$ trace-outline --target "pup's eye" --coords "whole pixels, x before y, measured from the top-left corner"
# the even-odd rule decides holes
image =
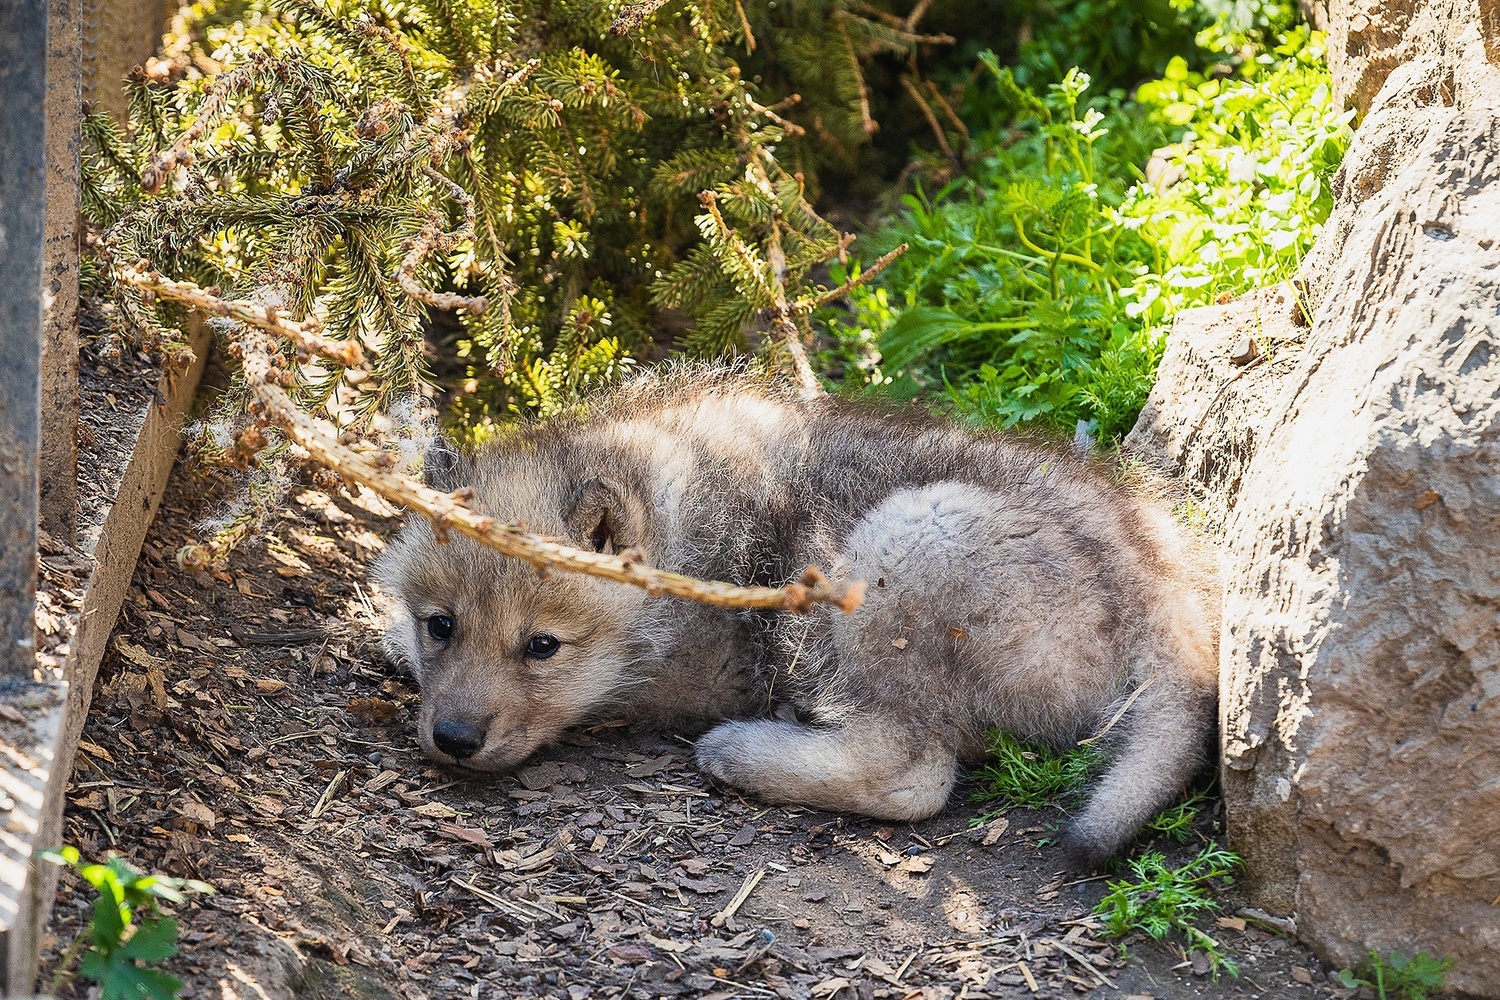
[[[452,637],[455,626],[454,621],[450,616],[439,614],[427,618],[427,626],[430,636],[437,641],[446,641]]]
[[[538,634],[531,637],[528,641],[525,648],[526,656],[538,659],[545,659],[554,655],[560,647],[561,643],[556,637],[546,634]]]

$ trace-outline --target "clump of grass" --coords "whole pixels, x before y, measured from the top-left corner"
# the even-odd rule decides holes
[[[1081,790],[1089,776],[1102,760],[1102,754],[1090,748],[1083,747],[1061,752],[1024,742],[1006,732],[994,731],[988,736],[988,756],[985,764],[973,774],[980,786],[971,794],[970,801],[976,803],[997,803],[1004,809],[1011,806],[1040,807]]]
[[[1140,931],[1158,941],[1176,931],[1192,947],[1206,956],[1215,979],[1223,971],[1238,977],[1238,965],[1224,953],[1222,945],[1193,923],[1199,914],[1219,909],[1212,893],[1233,884],[1232,873],[1243,864],[1237,855],[1214,845],[1203,850],[1191,861],[1178,869],[1169,867],[1163,854],[1152,852],[1131,861],[1128,866],[1134,881],[1128,879],[1109,882],[1109,892],[1095,908],[1094,914],[1102,919],[1106,933],[1113,937],[1122,937],[1134,931]]]
[[[1369,987],[1375,991],[1379,1000],[1398,998],[1402,1000],[1428,1000],[1429,991],[1440,991],[1445,987],[1447,974],[1454,963],[1451,958],[1436,958],[1421,950],[1413,957],[1399,951],[1392,952],[1387,959],[1372,950],[1361,972],[1372,979],[1357,978],[1348,968],[1337,973],[1340,984],[1346,988]]]

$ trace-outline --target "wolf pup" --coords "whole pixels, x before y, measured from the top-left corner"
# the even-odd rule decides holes
[[[697,743],[697,763],[713,777],[766,799],[895,820],[921,820],[944,807],[962,762],[980,759],[990,727],[1061,749],[1109,728],[1100,744],[1113,758],[1065,837],[1075,863],[1090,865],[1118,851],[1201,766],[1216,717],[1215,617],[1205,606],[1191,550],[1167,516],[1080,461],[1007,438],[965,431],[922,416],[887,414],[826,398],[806,402],[744,374],[698,370],[660,374],[635,380],[580,414],[522,428],[471,459],[439,444],[425,457],[426,477],[438,489],[472,488],[475,509],[600,552],[636,549],[653,567],[746,585],[781,585],[810,565],[868,581],[865,601],[852,615],[822,605],[807,616],[728,612],[585,576],[538,571],[459,537],[440,545],[427,519],[412,518],[375,567],[374,576],[393,604],[386,651],[411,666],[421,686],[420,739],[427,754],[481,772],[509,769],[577,722],[619,716],[677,725],[712,725]]]

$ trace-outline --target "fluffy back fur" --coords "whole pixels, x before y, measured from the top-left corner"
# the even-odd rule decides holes
[[[1113,853],[1178,792],[1200,763],[1216,715],[1215,620],[1205,606],[1193,552],[1166,515],[1078,459],[1010,438],[967,431],[912,413],[892,414],[828,399],[799,402],[767,382],[732,372],[679,371],[636,380],[579,416],[524,428],[472,459],[432,455],[440,487],[471,485],[478,509],[600,551],[635,548],[655,567],[744,584],[781,584],[810,564],[868,580],[867,599],[851,616],[824,607],[805,617],[726,612],[572,574],[546,576],[461,538],[440,546],[426,520],[413,518],[376,567],[375,576],[393,603],[387,649],[412,665],[422,688],[421,736],[426,751],[439,759],[483,770],[509,769],[570,725],[607,713],[677,724],[717,725],[698,742],[699,764],[712,775],[766,798],[914,820],[941,809],[955,780],[957,760],[978,758],[990,726],[1061,748],[1093,734],[1135,695],[1108,738],[1113,760],[1068,833],[1071,850],[1086,864]]]

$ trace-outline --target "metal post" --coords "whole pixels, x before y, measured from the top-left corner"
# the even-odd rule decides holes
[[[35,664],[35,592],[37,568],[38,458],[40,443],[40,362],[42,347],[42,279],[45,179],[44,172],[47,27],[46,0],[0,0],[0,189],[0,644],[0,679],[31,681]]]
[[[48,531],[69,543],[76,543],[78,511],[79,329],[78,323],[82,20],[80,0],[48,0],[48,46],[47,63],[45,267],[43,288],[44,340],[41,367],[42,395],[40,485],[41,521]]]

